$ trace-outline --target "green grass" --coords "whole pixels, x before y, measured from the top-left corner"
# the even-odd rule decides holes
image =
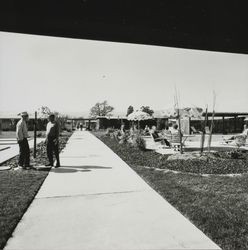
[[[0,171],[0,191],[1,189],[0,198],[0,249],[2,249],[6,243],[12,232],[16,226],[35,196],[41,185],[45,179],[48,173],[47,171]]]
[[[49,171],[42,171],[28,170],[24,171],[20,170],[15,171],[11,170],[9,171],[0,171],[0,249],[2,249],[11,235],[16,226],[31,203],[47,175]],[[37,158],[36,162],[38,165],[47,163],[46,154],[45,144],[41,143],[37,150]],[[71,134],[72,133],[64,133],[60,138],[60,150],[65,147],[67,141]],[[8,165],[12,166],[16,165],[17,159],[18,156],[4,163],[4,165]]]
[[[224,176],[215,176],[203,177],[200,175],[193,175],[185,173],[176,174],[171,172],[158,171],[153,169],[146,168],[143,166],[157,167],[159,164],[159,155],[153,152],[147,151],[141,151],[136,148],[132,148],[126,145],[120,145],[115,141],[98,133],[97,136],[126,162],[148,183],[169,202],[215,242],[224,250],[243,249],[248,249],[248,175],[244,174],[241,176],[232,177]]]

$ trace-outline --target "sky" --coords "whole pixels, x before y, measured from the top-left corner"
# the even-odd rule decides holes
[[[97,102],[107,100],[110,105],[114,107],[116,112],[125,112],[130,104],[137,110],[144,105],[156,110],[168,109],[174,106],[175,89],[177,89],[181,107],[196,106],[205,108],[207,104],[211,111],[213,104],[213,90],[216,94],[216,102],[215,111],[220,112],[228,111],[239,112],[248,112],[248,55],[205,51],[154,46],[75,39],[53,37],[0,32],[0,111],[20,112],[26,110],[34,110],[42,106],[47,106],[51,109],[64,113],[89,113],[90,108]]]

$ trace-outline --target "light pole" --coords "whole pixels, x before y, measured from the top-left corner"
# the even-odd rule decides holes
[[[35,111],[34,126],[34,146],[33,157],[36,158],[36,146],[37,132],[37,111]]]

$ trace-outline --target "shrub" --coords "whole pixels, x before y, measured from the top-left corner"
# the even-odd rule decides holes
[[[146,145],[145,140],[140,136],[142,135],[137,135],[137,137],[135,139],[136,145],[139,149],[144,150],[146,149]]]
[[[244,158],[244,157],[241,151],[237,150],[233,150],[229,152],[230,157],[233,159],[240,159]]]
[[[120,139],[119,143],[122,144],[126,144],[127,143],[130,136],[129,137],[128,133],[124,133],[120,138]]]
[[[111,136],[111,135],[115,130],[111,128],[107,128],[105,136],[106,135],[107,136]]]

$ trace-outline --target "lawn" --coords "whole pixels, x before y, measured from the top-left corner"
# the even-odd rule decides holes
[[[149,151],[142,151],[137,148],[133,148],[127,145],[121,145],[116,141],[108,137],[103,136],[102,133],[97,133],[96,136],[100,139],[125,161],[148,183],[169,202],[208,236],[223,249],[227,250],[240,249],[248,249],[248,174],[243,174],[232,177],[223,175],[210,175],[206,177],[199,174],[192,174],[185,172],[177,173],[159,170],[161,156],[155,152]],[[185,160],[183,164],[187,164]],[[188,169],[185,165],[184,169]],[[180,163],[182,168],[182,161]],[[156,169],[150,168],[155,167]]]
[[[23,170],[11,171],[0,171],[0,238],[0,249],[2,249],[11,235],[13,231],[25,212],[34,198],[39,189],[41,185],[44,181],[49,171]],[[39,165],[46,163],[46,148],[44,142],[38,145],[37,153],[37,157],[35,163]],[[65,147],[66,143],[72,133],[63,133],[60,138],[60,150]],[[16,165],[17,157],[16,157],[4,163],[4,165],[8,165],[12,166]]]

